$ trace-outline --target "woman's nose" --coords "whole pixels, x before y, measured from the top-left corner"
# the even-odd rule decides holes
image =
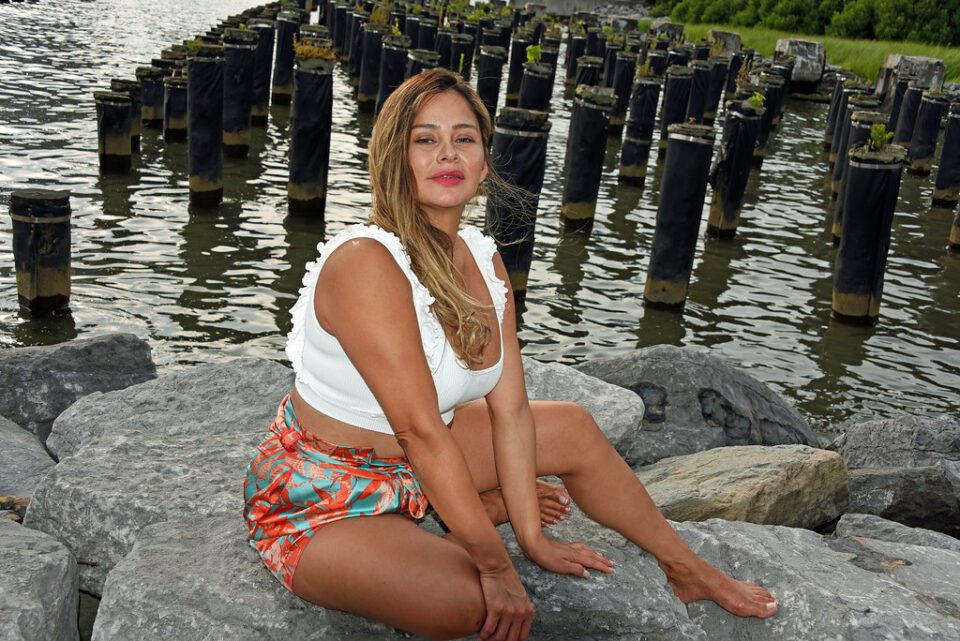
[[[440,143],[438,151],[438,160],[445,161],[452,161],[457,159],[457,151],[455,146],[452,141],[444,141]]]

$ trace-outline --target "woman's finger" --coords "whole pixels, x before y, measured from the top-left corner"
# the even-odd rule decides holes
[[[500,618],[497,612],[487,604],[488,605],[486,618],[482,627],[479,633],[479,637],[485,641],[492,638],[496,632]]]

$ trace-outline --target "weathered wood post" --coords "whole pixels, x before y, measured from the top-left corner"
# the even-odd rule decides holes
[[[11,191],[10,198],[10,214],[12,221],[13,240],[12,244],[19,305],[22,312],[41,315],[53,313],[68,306],[71,290],[71,222],[70,191],[32,189]]]
[[[686,301],[703,207],[714,138],[713,128],[700,125],[676,124],[669,127],[669,146],[667,151],[651,254],[644,294],[644,303],[656,307],[680,308]]]

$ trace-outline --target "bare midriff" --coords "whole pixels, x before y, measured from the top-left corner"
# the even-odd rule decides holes
[[[300,427],[321,439],[333,444],[348,447],[369,447],[375,449],[377,457],[390,458],[406,456],[395,436],[362,428],[337,420],[315,409],[300,396],[293,386],[290,396]]]

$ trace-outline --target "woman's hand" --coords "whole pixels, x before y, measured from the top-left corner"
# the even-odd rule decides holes
[[[482,641],[524,641],[529,633],[534,612],[533,607],[513,566],[508,562],[507,566],[493,571],[480,571],[481,586],[486,607],[486,618],[478,635]]]
[[[608,574],[613,572],[615,563],[582,542],[572,543],[554,540],[541,536],[538,540],[524,549],[525,555],[545,569],[561,574],[569,574],[589,579],[588,567]]]

